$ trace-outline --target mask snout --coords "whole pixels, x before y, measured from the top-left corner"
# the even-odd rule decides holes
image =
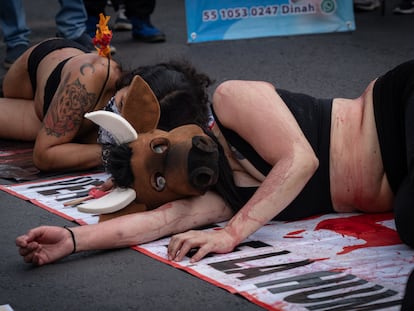
[[[204,192],[208,190],[208,188],[216,183],[218,179],[219,170],[218,165],[218,151],[216,143],[210,138],[206,136],[194,136],[192,139],[192,147],[189,153],[188,160],[188,165],[189,171],[188,171],[190,183],[198,190]]]

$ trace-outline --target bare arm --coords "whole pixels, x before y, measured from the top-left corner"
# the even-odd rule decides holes
[[[233,130],[246,140],[273,167],[251,199],[247,203],[229,222],[222,232],[201,233],[193,232],[181,234],[173,237],[170,243],[169,254],[171,259],[180,260],[191,248],[200,247],[199,251],[191,259],[196,262],[210,252],[229,252],[247,237],[277,215],[291,203],[314,173],[318,165],[318,160],[296,121],[280,97],[275,91],[272,85],[264,82],[242,81],[230,81],[221,85],[216,92],[213,100],[215,111],[223,126]]]
[[[130,246],[154,240],[175,233],[181,232],[204,225],[227,220],[232,216],[232,210],[226,206],[220,197],[208,191],[204,196],[181,200],[166,204],[155,210],[127,215],[109,220],[95,225],[88,225],[70,228],[74,233],[76,244],[76,251],[118,248]],[[19,252],[25,261],[41,265],[55,261],[70,254],[74,248],[70,232],[63,228],[42,226],[33,229],[16,239],[16,244],[19,248]]]
[[[80,60],[71,60],[66,64],[62,73],[62,79],[43,121],[43,125],[36,139],[34,150],[34,162],[36,166],[43,170],[80,169],[86,169],[95,167],[101,164],[101,146],[95,143],[87,144],[81,144],[75,141],[79,138],[81,126],[84,130],[84,114],[94,109],[107,75],[107,62],[105,59],[99,60],[88,59]],[[93,125],[89,125],[89,130],[92,130]]]

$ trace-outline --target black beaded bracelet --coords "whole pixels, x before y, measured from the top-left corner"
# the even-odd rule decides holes
[[[73,243],[73,249],[72,254],[76,252],[76,242],[75,237],[73,232],[69,227],[65,226],[62,228],[64,228],[70,232]]]

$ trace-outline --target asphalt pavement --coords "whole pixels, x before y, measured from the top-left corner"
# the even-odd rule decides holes
[[[273,83],[279,87],[320,97],[356,97],[362,92],[369,81],[396,65],[414,57],[414,15],[400,16],[392,14],[391,10],[398,1],[386,1],[387,5],[384,16],[380,10],[364,13],[356,13],[356,31],[349,33],[337,33],[276,37],[187,44],[184,0],[159,0],[151,21],[166,33],[167,39],[166,43],[152,44],[133,42],[129,32],[114,33],[113,44],[117,49],[116,56],[126,68],[173,59],[187,59],[218,82],[230,79],[244,79],[265,80]],[[91,252],[73,255],[59,262],[38,268],[24,263],[18,254],[14,242],[17,236],[38,225],[72,225],[70,222],[32,204],[0,191],[0,305],[9,304],[15,310],[212,310],[261,310],[257,305],[197,278],[130,249]],[[59,7],[58,1],[45,0],[29,1],[25,2],[28,23],[32,30],[31,41],[35,43],[56,34],[54,17]],[[0,60],[4,58],[6,47],[0,42]],[[14,182],[9,180],[0,180],[1,184]],[[112,8],[108,7],[107,15],[113,14]],[[1,67],[0,77],[7,72]]]

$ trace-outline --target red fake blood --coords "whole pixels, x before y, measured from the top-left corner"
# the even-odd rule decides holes
[[[355,237],[359,239],[365,240],[366,243],[361,245],[348,246],[344,247],[342,251],[337,254],[339,255],[348,253],[356,249],[370,247],[395,245],[402,243],[396,231],[380,224],[377,222],[393,219],[393,213],[382,213],[380,214],[367,214],[341,218],[323,220],[316,226],[315,230],[324,229],[333,231],[343,235]]]
[[[302,233],[306,231],[307,230],[298,230],[296,231],[290,232],[285,235],[284,238],[302,238],[304,237],[300,234]]]

